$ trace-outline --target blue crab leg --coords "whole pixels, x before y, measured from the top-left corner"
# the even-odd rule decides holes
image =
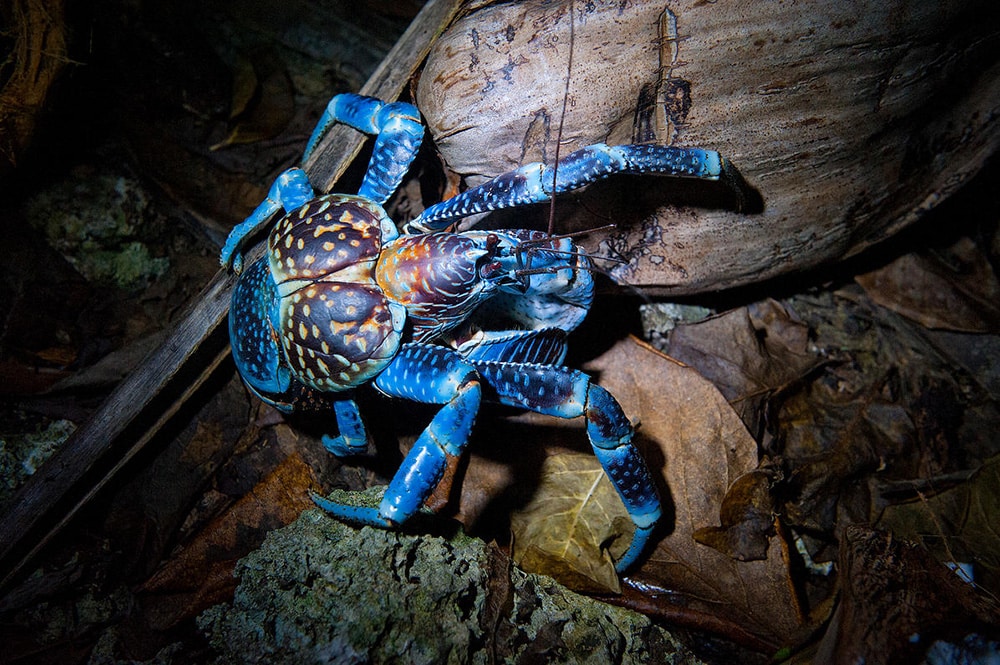
[[[495,331],[480,331],[470,339],[461,341],[456,350],[466,359],[477,361],[536,363],[552,365],[560,365],[563,361],[567,352],[566,332],[558,328],[541,328],[533,330]]]
[[[618,145],[594,144],[571,153],[559,161],[557,169],[542,163],[529,163],[428,208],[419,216],[404,226],[404,233],[416,233],[440,230],[456,220],[474,214],[547,201],[554,195],[574,190],[614,174],[657,174],[717,180],[728,167],[728,162],[715,151],[693,148],[651,145]]]
[[[291,168],[277,177],[264,201],[241,223],[232,229],[221,252],[220,263],[225,267],[230,267],[237,273],[242,272],[242,256],[239,250],[244,239],[255,233],[268,223],[271,217],[280,210],[287,212],[297,209],[314,198],[315,194],[305,173],[300,168]]]
[[[449,462],[462,455],[481,402],[481,386],[475,369],[455,352],[442,347],[410,343],[403,346],[397,356],[375,380],[375,385],[386,394],[425,403],[444,404],[413,446],[389,485],[378,508],[346,506],[318,496],[313,497],[317,505],[338,518],[348,522],[386,528],[404,522],[416,512],[441,481]]]
[[[312,134],[305,150],[303,160],[309,157],[332,124],[340,122],[365,133],[377,136],[371,159],[359,194],[383,205],[400,184],[418,151],[425,131],[416,106],[400,102],[388,103],[369,97],[348,93],[337,95],[331,99]]]
[[[615,565],[620,573],[636,562],[646,546],[661,512],[659,496],[650,471],[632,441],[634,430],[618,402],[608,391],[593,382],[587,374],[573,369],[534,364],[481,362],[471,361],[486,384],[496,393],[495,398],[502,403],[529,409],[535,412],[565,418],[586,417],[588,435],[595,455],[621,498],[635,526],[635,531],[629,548]]]
[[[339,433],[336,437],[325,435],[321,438],[325,448],[330,452],[339,457],[361,454],[367,450],[367,434],[358,407],[352,399],[342,399],[334,402],[333,406]]]

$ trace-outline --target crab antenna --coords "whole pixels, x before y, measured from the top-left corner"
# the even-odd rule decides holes
[[[603,275],[613,279],[611,275],[606,269],[592,265],[578,265],[574,266],[550,266],[534,268],[527,267],[514,270],[513,273],[518,276],[537,274],[552,274],[566,269],[575,270],[581,270],[596,274]],[[598,257],[572,252],[559,252],[567,255],[580,256],[584,256],[590,259],[604,260],[622,264],[628,263],[625,260],[608,257]]]
[[[616,229],[616,224],[610,223],[605,225],[584,230],[555,235],[551,234],[547,234],[544,238],[540,238],[532,240],[527,240],[521,241],[518,245],[518,251],[522,247],[526,246],[530,248],[539,245],[555,240],[585,236],[595,232]]]
[[[575,18],[575,3],[571,0],[569,6],[569,47],[566,78],[563,101],[556,140],[552,179],[552,187],[553,195],[550,200],[548,227],[548,232],[551,236],[554,230],[556,199],[555,194],[561,145],[571,83],[575,38],[574,22]]]
[[[576,251],[553,249],[538,249],[537,251],[566,256],[584,257],[596,261],[606,261],[621,264],[625,264],[629,262],[621,258],[589,254],[581,251]],[[559,268],[552,267],[552,271],[565,269],[565,267]],[[529,248],[524,252],[531,252],[535,248]],[[545,269],[537,269],[540,270],[547,270]]]

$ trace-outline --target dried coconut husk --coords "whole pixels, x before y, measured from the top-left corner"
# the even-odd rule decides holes
[[[420,77],[417,102],[444,161],[471,184],[529,161],[553,159],[590,143],[654,142],[714,149],[729,157],[757,195],[740,210],[713,188],[664,178],[626,178],[558,202],[555,228],[562,233],[616,223],[614,231],[592,234],[583,241],[587,249],[625,262],[607,265],[618,280],[674,295],[743,285],[843,259],[885,239],[920,218],[976,175],[1000,145],[997,116],[1000,93],[997,4],[981,0],[894,0],[884,3],[845,3],[822,0],[770,4],[749,0],[615,1],[529,0],[480,6],[453,24],[436,44]],[[521,211],[503,224],[532,224]]]

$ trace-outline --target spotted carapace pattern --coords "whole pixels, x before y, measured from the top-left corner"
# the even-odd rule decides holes
[[[367,436],[353,393],[367,383],[389,396],[441,406],[401,464],[378,508],[349,506],[314,495],[315,502],[338,519],[387,528],[410,518],[423,504],[467,446],[482,399],[563,418],[583,417],[593,451],[617,490],[635,527],[628,549],[615,565],[622,571],[637,561],[650,539],[661,510],[655,481],[633,441],[633,427],[615,398],[583,372],[563,367],[567,336],[588,314],[594,291],[589,258],[571,239],[531,230],[446,232],[446,227],[468,215],[544,201],[614,173],[651,173],[716,180],[728,165],[715,151],[655,146],[588,146],[568,155],[557,165],[529,164],[433,206],[398,230],[381,206],[400,185],[421,144],[424,131],[415,106],[341,94],[331,100],[309,142],[306,155],[316,147],[331,124],[342,123],[376,136],[369,168],[357,195],[335,194],[316,196],[304,172],[296,167],[280,175],[259,207],[229,234],[220,261],[241,273],[233,292],[229,327],[235,363],[247,386],[263,400],[286,412],[316,408],[332,415],[339,433],[323,438],[326,448],[339,456],[365,452]],[[247,237],[266,227],[276,215],[265,255],[244,270],[240,249]]]

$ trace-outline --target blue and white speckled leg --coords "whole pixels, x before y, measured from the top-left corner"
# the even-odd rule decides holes
[[[305,173],[300,168],[292,168],[278,176],[270,189],[266,199],[244,221],[232,229],[220,254],[220,263],[225,267],[230,267],[237,273],[242,272],[242,255],[239,250],[244,239],[248,236],[252,235],[268,223],[271,217],[280,210],[289,212],[298,208],[314,198],[314,192]]]
[[[588,434],[595,454],[623,501],[635,526],[635,531],[629,547],[616,564],[616,569],[620,572],[629,568],[643,553],[661,513],[661,506],[657,490],[645,461],[632,442],[634,430],[617,401],[610,393],[598,385],[591,383],[588,390],[586,413]]]
[[[351,398],[334,401],[334,411],[337,422],[339,433],[336,437],[325,435],[321,438],[325,448],[330,452],[339,457],[362,454],[367,451],[367,435],[361,415],[355,402]]]
[[[476,370],[458,354],[445,348],[410,343],[403,346],[397,356],[375,380],[375,385],[386,394],[426,403],[443,405],[413,446],[389,485],[378,508],[347,506],[316,496],[312,497],[319,506],[336,517],[348,522],[386,528],[402,523],[416,513],[440,482],[450,460],[461,455],[467,444],[469,435],[480,406],[481,388]]]
[[[553,365],[560,365],[565,358],[567,351],[566,331],[558,328],[542,328],[534,330],[480,331],[470,339],[463,341],[457,348],[458,353],[469,360],[499,362],[535,363]]]
[[[496,393],[495,397],[502,403],[529,409],[539,413],[565,418],[586,417],[588,436],[596,456],[622,500],[635,526],[635,531],[628,550],[616,564],[618,572],[624,571],[637,561],[647,544],[661,513],[659,496],[650,471],[632,441],[634,430],[618,402],[608,391],[593,383],[588,375],[580,371],[551,366],[510,363],[473,362],[483,381]]]
[[[332,125],[339,122],[363,132],[377,136],[371,159],[359,194],[383,205],[400,184],[418,151],[425,131],[418,110],[413,105],[401,102],[387,103],[374,98],[348,93],[335,96],[331,99],[312,134],[306,148],[303,159],[307,159]]]
[[[411,233],[440,230],[456,220],[478,213],[548,201],[554,195],[574,190],[614,174],[656,174],[717,180],[727,167],[727,161],[714,151],[701,149],[651,145],[618,145],[594,144],[571,153],[559,161],[557,168],[540,163],[530,163],[428,208],[421,215],[404,226],[404,232]]]

